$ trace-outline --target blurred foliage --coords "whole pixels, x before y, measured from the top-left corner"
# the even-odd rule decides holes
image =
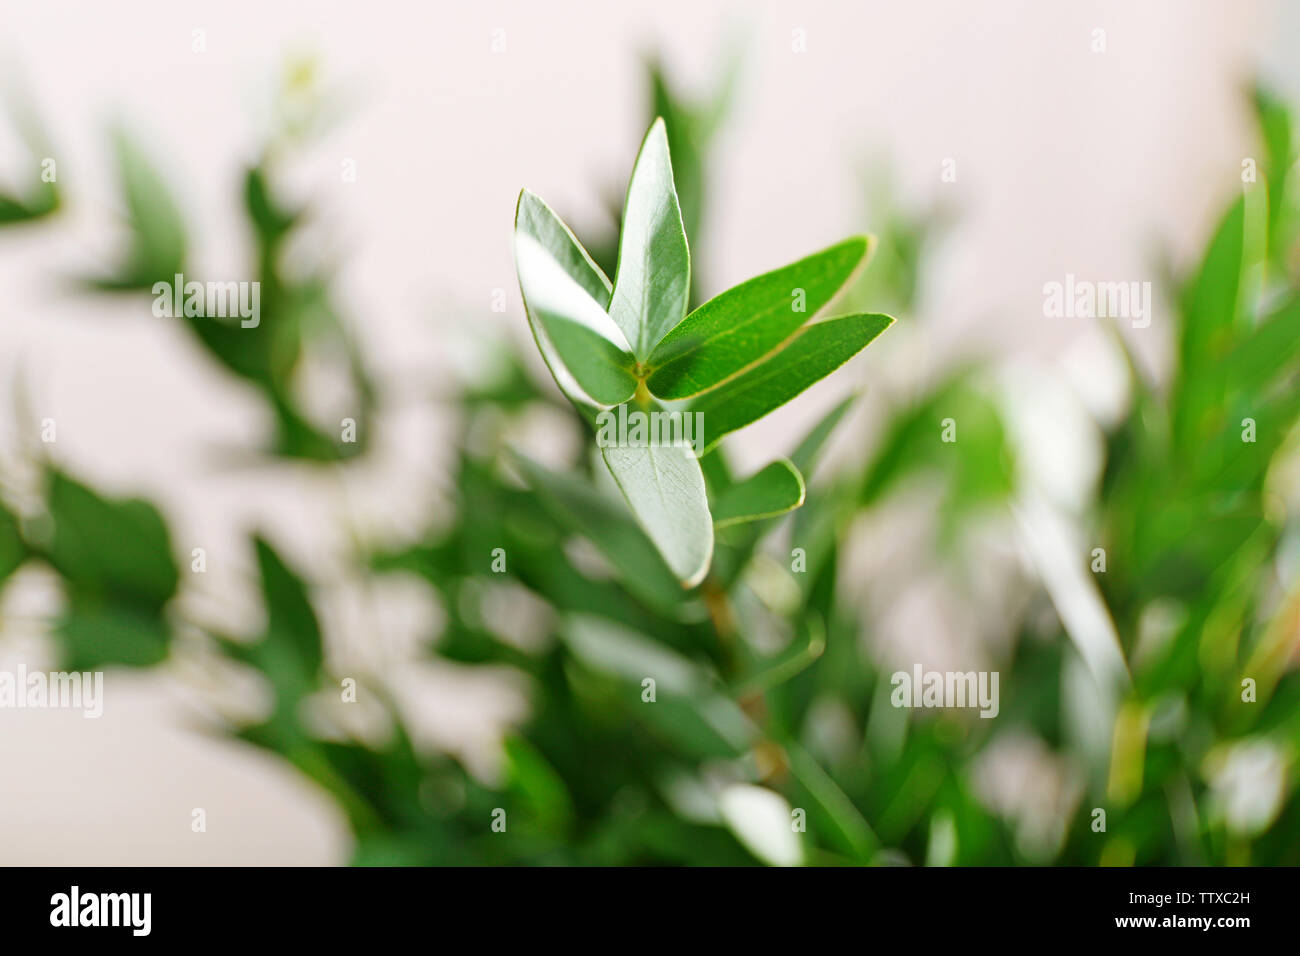
[[[57,164],[53,163],[47,135],[34,110],[15,94],[10,94],[7,105],[12,125],[17,131],[29,173],[14,191],[0,188],[0,226],[9,226],[43,218],[56,212],[61,204],[61,196],[57,184]]]
[[[239,317],[219,318],[201,314],[182,317],[207,356],[262,394],[277,423],[270,455],[324,462],[349,458],[364,453],[376,391],[328,287],[336,264],[327,260],[304,262],[290,254],[295,244],[305,246],[301,236],[310,227],[310,210],[289,205],[276,194],[277,168],[291,151],[307,144],[327,126],[322,106],[307,107],[322,97],[311,69],[299,63],[288,69],[278,102],[281,123],[265,146],[257,163],[244,171],[242,206],[253,239],[254,261],[248,274],[260,287],[260,318],[255,327],[244,327]],[[170,286],[178,274],[187,282],[201,280],[188,270],[188,239],[183,215],[168,186],[139,145],[120,128],[113,135],[129,240],[120,265],[111,276],[87,280],[92,288],[136,293],[154,289],[156,282]],[[349,406],[356,424],[354,442],[333,438],[338,427],[312,421],[298,397],[297,377],[313,352],[342,370],[356,399]]]
[[[864,459],[821,472],[794,515],[718,529],[712,572],[700,588],[684,592],[589,459],[559,473],[511,448],[509,425],[542,407],[585,428],[575,411],[511,351],[498,378],[466,385],[457,396],[452,518],[422,532],[414,545],[358,553],[358,569],[371,580],[415,574],[446,612],[434,657],[465,666],[505,667],[528,676],[531,712],[502,743],[496,779],[476,777],[457,759],[422,749],[384,688],[363,680],[357,692],[388,714],[387,736],[319,732],[310,701],[336,693],[345,674],[331,673],[310,583],[261,536],[253,540],[267,624],[256,640],[209,634],[224,656],[260,673],[275,694],[270,711],[232,732],[281,757],[333,795],[353,828],[356,864],[742,864],[768,860],[767,847],[724,812],[720,792],[757,784],[807,815],[800,849],[807,863],[1300,864],[1300,805],[1295,770],[1300,739],[1300,680],[1294,667],[1300,605],[1293,555],[1299,529],[1279,489],[1300,417],[1300,310],[1293,274],[1296,220],[1288,181],[1295,159],[1290,112],[1262,90],[1254,95],[1265,147],[1260,176],[1226,211],[1198,267],[1179,284],[1169,384],[1155,385],[1130,361],[1132,403],[1107,433],[1105,472],[1084,517],[1108,559],[1095,579],[1132,679],[1117,689],[1100,765],[1084,754],[1073,734],[1069,685],[1081,662],[1061,614],[1026,615],[1001,662],[1001,715],[987,722],[967,712],[895,710],[889,703],[889,675],[861,639],[874,626],[845,577],[848,525],[919,483],[941,485],[938,555],[985,515],[1010,513],[1023,486],[1002,413],[974,366],[947,370],[903,397],[881,397],[879,430]],[[63,580],[65,607],[55,627],[67,667],[150,666],[177,650],[174,596],[182,585],[164,517],[147,502],[111,499],[48,464],[41,508],[0,507],[0,582],[26,561],[44,562]],[[324,334],[343,347],[332,354],[371,400],[361,358],[329,300],[328,267],[290,276],[283,248],[308,215],[275,197],[275,159],[302,141],[290,136],[247,172],[245,202],[264,291],[262,326],[255,330],[192,321],[196,340],[216,364],[256,389],[277,418],[276,454],[336,467],[365,447],[342,446],[296,406],[290,382],[306,348]],[[1021,731],[1080,774],[1079,792],[1061,806],[1056,840],[1026,841],[1023,820],[978,795],[974,769],[999,732]],[[138,294],[187,258],[184,219],[139,150],[117,140],[131,238],[119,273],[97,285]],[[856,292],[911,316],[936,215],[890,209],[876,225],[882,251]],[[683,103],[657,68],[651,75],[653,114],[665,115],[691,238],[696,241],[709,144],[722,110]],[[484,613],[485,594],[506,585],[527,590],[548,609],[545,641],[524,648]],[[846,399],[795,444],[793,464],[810,476],[856,403]],[[59,206],[43,186],[0,201],[4,222],[32,219]],[[723,497],[738,481],[723,451],[702,459],[711,495]],[[960,408],[962,441],[939,443],[939,420]],[[826,714],[843,730],[839,745],[827,743]],[[1042,585],[1028,581],[1031,603],[1049,606]],[[657,677],[655,703],[642,700],[647,675]],[[805,569],[791,571],[790,548],[805,551]],[[1254,680],[1255,702],[1243,702],[1242,679]],[[509,819],[505,835],[491,829],[498,809]],[[1107,811],[1106,832],[1096,832],[1094,807]],[[1243,442],[1243,419],[1254,420],[1253,442]]]
[[[660,117],[665,121],[669,148],[672,157],[674,181],[685,234],[693,245],[701,234],[706,208],[705,198],[712,174],[711,163],[717,139],[734,104],[742,63],[739,45],[726,58],[716,89],[707,97],[692,97],[677,88],[662,62],[650,57],[645,66],[649,92],[647,107],[649,118]],[[608,276],[615,276],[619,249],[619,232],[617,226],[610,231],[587,236],[584,245],[599,268]],[[624,215],[624,194],[621,186],[611,196],[608,206],[610,222],[620,224]],[[691,308],[703,301],[700,291],[701,271],[697,257],[691,276]]]
[[[1270,475],[1285,476],[1280,466],[1300,419],[1300,300],[1291,269],[1298,234],[1287,181],[1295,161],[1291,117],[1269,93],[1258,89],[1254,97],[1265,149],[1259,182],[1248,182],[1222,218],[1198,267],[1176,290],[1179,307],[1176,374],[1162,392],[1130,363],[1133,410],[1108,437],[1108,455],[1096,516],[1109,567],[1100,582],[1133,672],[1134,688],[1124,707],[1135,719],[1116,722],[1109,791],[1115,805],[1109,847],[1117,861],[1164,862],[1171,857],[1168,835],[1179,830],[1178,794],[1192,795],[1190,829],[1180,834],[1175,861],[1300,863],[1300,802],[1295,797],[1294,770],[1300,736],[1300,685],[1294,673],[1296,643],[1300,633],[1300,585],[1280,550],[1284,535],[1297,529],[1277,489],[1270,491]],[[1262,761],[1244,785],[1267,809],[1275,785],[1280,812],[1268,837],[1248,814],[1233,814],[1200,797],[1198,778],[1229,760],[1235,749]],[[1173,719],[1176,729],[1151,730],[1156,718]]]

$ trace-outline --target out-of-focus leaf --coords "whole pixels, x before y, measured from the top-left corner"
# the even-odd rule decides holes
[[[94,671],[110,665],[133,667],[150,667],[160,663],[166,658],[170,641],[170,632],[159,615],[130,605],[96,601],[92,599],[74,596],[58,624],[57,632],[63,643],[62,666],[71,671]]]
[[[322,761],[318,746],[302,723],[301,706],[304,699],[319,688],[323,649],[321,632],[304,583],[264,539],[255,538],[261,589],[267,617],[266,631],[253,642],[244,642],[222,639],[221,645],[229,656],[259,671],[270,684],[274,697],[273,711],[263,723],[241,729],[240,736],[251,743],[287,754],[304,771],[333,790],[339,789],[332,770]]]
[[[809,595],[820,579],[820,572],[833,555],[841,520],[852,514],[852,509],[845,505],[842,498],[815,494],[806,505],[794,514],[791,536],[792,547],[801,549],[806,566],[806,572],[798,576],[801,588]]]
[[[700,667],[679,653],[631,629],[587,615],[571,615],[560,626],[560,633],[567,647],[587,665],[638,686],[647,678],[655,680],[656,691],[687,698],[702,694],[709,685],[708,677]]]
[[[804,502],[805,488],[803,478],[790,461],[782,459],[771,463],[750,477],[731,486],[713,507],[714,525],[720,527],[778,516],[798,508]]]
[[[901,188],[894,170],[881,158],[863,164],[862,177],[866,219],[879,237],[878,250],[861,276],[846,293],[840,307],[845,312],[882,310],[911,316],[915,311],[928,250],[950,225],[955,217],[954,208],[943,200],[936,200],[924,206],[916,206],[899,199],[906,191]]]
[[[511,786],[519,792],[528,804],[530,814],[540,828],[551,832],[564,833],[571,825],[574,815],[574,808],[564,781],[537,748],[522,736],[512,735],[505,740],[504,748]]]
[[[1196,275],[1185,296],[1183,324],[1179,342],[1179,377],[1173,393],[1174,435],[1178,449],[1192,449],[1208,421],[1222,403],[1225,387],[1224,370],[1219,366],[1236,342],[1235,333],[1238,322],[1238,302],[1244,265],[1246,202],[1244,196],[1235,202],[1219,224]]]
[[[267,176],[267,170],[262,166],[254,166],[249,169],[245,177],[245,207],[262,244],[266,246],[273,246],[286,236],[300,219],[300,213],[282,208],[273,196]]]
[[[633,353],[644,361],[666,332],[678,324],[686,313],[690,283],[690,257],[675,188],[666,132],[662,119],[656,119],[646,136],[635,163],[628,191],[620,239],[618,267],[608,313],[631,344]]]
[[[1271,170],[1285,174],[1296,159],[1294,144],[1294,130],[1291,116],[1286,104],[1262,85],[1257,85],[1252,92],[1252,99]],[[1271,192],[1281,194],[1284,183],[1279,182]]]
[[[575,615],[562,623],[559,632],[567,648],[582,664],[619,681],[620,719],[635,718],[695,758],[739,756],[753,743],[755,728],[735,702],[717,690],[708,671],[688,658],[637,632],[600,619]],[[647,677],[655,682],[654,702],[643,700]]]
[[[818,315],[851,280],[868,256],[872,239],[862,236],[848,239],[787,266],[746,281],[703,304],[669,332],[655,348],[648,361],[653,370],[646,383],[652,393],[663,400],[683,399],[706,392],[757,362],[788,340],[801,326]]]
[[[1290,112],[1285,103],[1263,86],[1256,86],[1252,94],[1256,117],[1265,147],[1264,173],[1268,189],[1269,207],[1269,256],[1286,268],[1297,225],[1296,201],[1288,187],[1288,176],[1296,161],[1294,124]]]
[[[321,632],[305,586],[264,539],[259,537],[255,543],[264,599],[267,613],[267,627],[265,643],[288,651],[304,675],[314,677],[322,666],[323,652]]]
[[[122,130],[117,130],[113,136],[130,238],[127,252],[114,276],[90,281],[99,288],[124,290],[151,289],[156,282],[173,283],[175,274],[183,274],[186,257],[187,240],[181,214],[162,178],[153,167],[138,144]]]
[[[700,458],[700,462],[710,500],[715,500],[727,491],[733,485],[735,480],[728,462],[721,448],[716,448]]]
[[[738,697],[757,692],[765,691],[788,680],[808,667],[821,657],[826,648],[825,628],[819,616],[814,613],[807,616],[807,639],[793,641],[791,646],[772,658],[756,662],[751,671],[741,676],[733,685],[733,693]]]
[[[827,829],[841,848],[860,862],[867,862],[880,846],[880,841],[858,809],[843,791],[818,763],[799,744],[791,742],[786,745],[791,771],[803,790],[816,804],[823,814]]]
[[[179,575],[172,553],[170,536],[159,512],[150,504],[139,499],[113,500],[103,498],[86,486],[57,470],[50,473],[47,503],[52,521],[52,534],[44,556],[78,593],[154,610],[161,608],[176,591]]]
[[[308,461],[326,462],[344,460],[363,454],[369,444],[369,417],[364,413],[369,407],[369,400],[363,395],[358,416],[355,441],[343,441],[338,433],[327,433],[308,421],[281,389],[275,388],[267,397],[276,417],[276,430],[273,448],[275,454]]]
[[[708,448],[714,447],[727,434],[753,423],[787,402],[846,362],[894,322],[891,317],[882,315],[854,315],[820,322],[806,327],[784,347],[762,363],[702,397],[692,410],[702,413]]]
[[[68,606],[57,627],[63,640],[64,665],[79,671],[108,665],[149,666],[164,660],[171,636],[162,611],[177,589],[179,573],[172,554],[169,533],[158,510],[142,500],[109,500],[59,471],[51,470],[48,477],[47,505],[51,521],[49,538],[33,548],[65,579]]]
[[[61,194],[53,178],[47,179],[45,162],[52,159],[52,150],[36,111],[27,103],[11,96],[9,106],[20,137],[23,141],[32,172],[30,186],[15,193],[0,192],[0,226],[16,224],[40,219],[55,212],[61,206]],[[55,172],[57,167],[51,167],[51,172]],[[41,174],[35,174],[38,167]]]
[[[57,210],[60,204],[59,194],[54,183],[40,182],[27,197],[22,197],[0,193],[0,225],[11,225],[43,218]]]
[[[1005,497],[1014,487],[1014,466],[1011,449],[997,407],[975,385],[968,370],[958,370],[945,377],[908,408],[897,414],[866,468],[862,482],[861,502],[874,502],[901,478],[919,468],[938,467],[950,475],[950,507],[957,509]],[[942,442],[943,420],[951,417],[958,428],[956,442]]]
[[[1293,297],[1261,321],[1224,359],[1224,370],[1227,380],[1233,385],[1256,392],[1263,392],[1281,372],[1294,370],[1296,357],[1300,354],[1300,298]]]
[[[842,486],[831,488],[826,494],[813,497],[811,504],[800,509],[794,518],[791,539],[792,546],[802,548],[807,570],[801,577],[805,593],[812,590],[819,578],[819,570],[823,567],[828,553],[834,546],[838,524],[854,511],[854,500],[851,493],[844,490]],[[836,405],[810,430],[791,456],[791,460],[802,475],[810,477],[820,458],[826,442],[858,396],[852,395]]]
[[[681,590],[673,574],[649,538],[617,503],[600,494],[594,487],[576,478],[557,474],[516,453],[521,471],[545,505],[571,529],[591,541],[617,569],[625,586],[643,600],[660,609],[671,609],[681,601]]]
[[[810,478],[827,441],[858,396],[850,396],[835,405],[809,432],[791,455],[791,461],[800,473]]]
[[[246,171],[244,187],[244,207],[255,236],[255,281],[259,296],[258,322],[245,325],[245,316],[184,315],[182,320],[213,359],[258,389],[275,416],[275,433],[268,454],[312,461],[338,461],[361,455],[369,445],[375,390],[358,347],[330,298],[330,266],[318,264],[301,276],[284,274],[282,265],[285,250],[305,212],[289,208],[274,197],[268,168],[259,164]],[[347,410],[358,426],[352,440],[345,441],[311,421],[296,399],[294,377],[305,355],[328,361],[345,372],[356,403]]]
[[[704,198],[707,184],[708,162],[713,139],[732,102],[741,59],[735,51],[728,57],[718,89],[706,103],[691,103],[678,94],[661,64],[654,62],[648,63],[651,91],[651,115],[664,119],[672,162],[675,188],[679,201],[685,234],[692,239],[697,239],[704,212]]]
[[[27,557],[27,553],[16,518],[4,507],[0,505],[0,585],[20,566]]]

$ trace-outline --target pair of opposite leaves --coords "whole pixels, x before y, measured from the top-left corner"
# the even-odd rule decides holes
[[[521,292],[537,346],[564,395],[594,424],[596,412],[636,399],[640,403],[694,400],[690,411],[703,413],[707,453],[725,435],[761,418],[843,364],[894,321],[886,315],[860,314],[808,324],[849,282],[868,256],[873,240],[856,236],[790,265],[735,286],[687,314],[691,261],[677,198],[663,120],[654,121],[635,163],[625,205],[615,282],[611,283],[556,214],[532,193],[522,190],[516,212],[515,253]],[[707,571],[713,548],[713,525],[699,463],[689,445],[603,446],[603,458],[637,518],[673,572],[688,587],[697,585]],[[797,498],[777,511],[802,504],[803,480],[787,461],[779,464],[786,485],[796,484]]]

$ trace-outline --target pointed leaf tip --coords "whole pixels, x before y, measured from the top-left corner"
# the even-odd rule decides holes
[[[658,118],[648,131],[634,165],[625,204],[614,289],[609,304],[610,316],[625,334],[637,358],[645,359],[660,339],[683,319],[688,304],[690,281],[690,257],[673,176],[665,124]]]
[[[856,235],[784,267],[766,273],[725,291],[697,308],[659,342],[649,360],[653,370],[646,384],[652,394],[666,401],[694,397],[715,388],[768,356],[827,308],[860,270],[870,251],[870,237]]]
[[[780,459],[769,464],[750,477],[734,485],[723,494],[712,509],[715,526],[721,528],[726,526],[778,516],[799,508],[804,502],[806,491],[803,477],[791,462],[785,459]]]
[[[701,398],[692,409],[701,414],[706,437],[706,453],[726,435],[758,420],[795,397],[848,361],[894,322],[892,317],[878,313],[839,317],[809,325],[769,358]]]

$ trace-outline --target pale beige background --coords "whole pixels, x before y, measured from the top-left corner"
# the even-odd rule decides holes
[[[16,66],[49,125],[70,207],[56,224],[0,234],[0,372],[6,408],[21,368],[36,418],[58,421],[57,457],[108,490],[142,493],[164,505],[182,551],[205,546],[211,571],[184,599],[234,626],[255,627],[245,532],[259,526],[325,584],[320,595],[335,645],[382,670],[436,626],[438,611],[405,594],[360,594],[342,575],[342,516],[372,534],[403,534],[437,510],[442,420],[424,403],[397,401],[380,427],[378,459],[337,481],[290,467],[243,473],[213,468],[212,444],[246,444],[265,427],[255,400],[204,360],[180,327],[131,301],[78,298],[59,285],[57,274],[99,267],[113,248],[115,201],[105,124],[119,116],[141,135],[176,188],[199,237],[196,259],[205,275],[242,275],[247,245],[234,205],[239,167],[257,146],[270,82],[287,51],[314,51],[357,102],[352,117],[294,169],[292,187],[319,199],[345,266],[337,281],[372,362],[392,391],[411,397],[438,386],[485,322],[523,330],[510,252],[510,221],[519,186],[527,185],[583,226],[600,222],[602,192],[624,182],[646,121],[641,55],[658,49],[688,87],[708,88],[731,36],[745,43],[742,95],[721,140],[701,256],[711,291],[865,228],[857,161],[875,153],[894,158],[906,197],[951,199],[962,218],[941,251],[923,303],[927,319],[943,330],[912,363],[937,364],[951,350],[1006,348],[1047,369],[1092,330],[1042,316],[1042,284],[1070,272],[1105,279],[1153,279],[1153,254],[1162,244],[1182,259],[1198,250],[1214,213],[1238,185],[1239,164],[1254,142],[1240,92],[1260,63],[1286,63],[1297,21],[1268,3],[819,2],[713,3],[698,0],[449,3],[226,0],[217,3],[2,1],[0,57]],[[336,863],[347,859],[347,834],[331,805],[276,760],[228,744],[204,742],[188,728],[197,676],[172,669],[155,675],[109,674],[105,716],[96,723],[66,712],[0,712],[0,863]],[[521,707],[515,696],[432,669],[403,677],[433,742],[473,751]],[[5,594],[0,663],[45,659],[36,618],[52,599],[38,576],[26,575]],[[0,413],[0,456],[8,455],[37,425]],[[782,413],[741,446],[781,445],[793,418]],[[1139,347],[1158,365],[1162,306]],[[11,130],[0,126],[0,175],[13,173]],[[207,809],[208,833],[190,833],[190,808]],[[492,289],[508,289],[509,314],[491,313]],[[356,159],[357,183],[340,183],[342,159]],[[939,182],[944,158],[957,160],[957,182]],[[191,52],[193,29],[206,30],[207,53]],[[493,29],[505,29],[507,52],[490,52]],[[1091,53],[1093,29],[1106,30],[1107,52]],[[792,52],[793,30],[806,30],[807,53]]]

